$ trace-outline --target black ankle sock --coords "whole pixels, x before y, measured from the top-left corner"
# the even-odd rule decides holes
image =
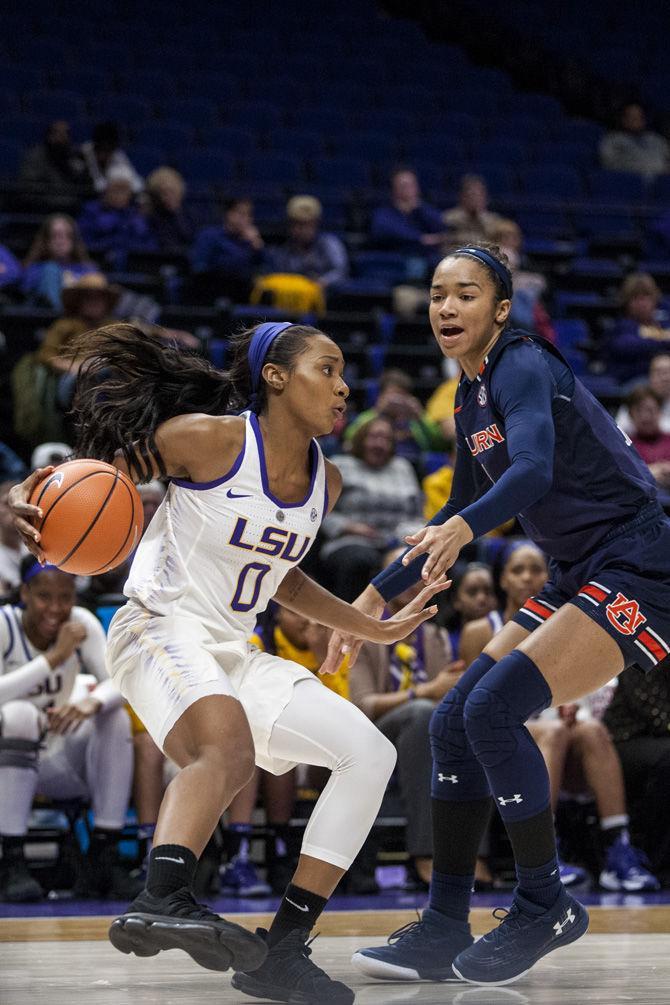
[[[505,825],[513,850],[516,864],[524,869],[537,868],[552,861],[556,854],[556,843],[553,814],[550,806],[530,818],[514,822],[506,821]]]
[[[327,903],[327,899],[290,883],[288,886],[268,933],[268,943],[270,948],[280,941],[289,932],[296,928],[311,929]]]
[[[91,833],[91,842],[89,848],[89,853],[94,855],[103,848],[116,844],[120,839],[121,835],[121,831],[116,829],[109,829],[94,827]]]
[[[191,888],[197,864],[197,858],[191,850],[181,845],[164,844],[155,847],[150,851],[147,881],[147,891],[155,897],[165,897],[183,887]]]

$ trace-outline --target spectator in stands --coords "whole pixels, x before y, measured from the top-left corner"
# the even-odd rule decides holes
[[[618,319],[609,337],[606,349],[611,375],[623,382],[627,382],[644,377],[648,369],[651,358],[660,352],[670,352],[670,319],[665,311],[660,308],[661,292],[652,276],[647,273],[634,273],[627,276],[621,287],[620,296],[624,316]]]
[[[147,219],[155,239],[158,250],[165,252],[185,252],[195,240],[196,228],[194,218],[184,203],[186,188],[185,182],[181,174],[172,168],[163,166],[153,171],[146,179]]]
[[[624,106],[620,118],[620,129],[605,134],[600,144],[600,157],[602,166],[608,170],[638,173],[647,179],[670,170],[670,146],[664,137],[647,129],[645,110],[638,104],[633,102]]]
[[[57,311],[62,310],[62,289],[64,284],[70,284],[86,274],[97,271],[97,267],[91,260],[76,223],[69,215],[53,214],[46,219],[39,229],[24,261],[23,291],[31,301],[44,304]]]
[[[23,480],[28,475],[28,470],[22,459],[18,456],[12,448],[4,442],[0,441],[0,489],[3,482],[10,482],[13,484],[17,481]]]
[[[42,201],[48,204],[50,196],[77,196],[86,184],[87,176],[82,154],[72,142],[69,123],[64,120],[54,120],[46,129],[43,142],[34,146],[27,151],[20,169],[19,180],[21,185],[43,188]]]
[[[334,509],[325,519],[321,528],[325,542],[319,556],[331,588],[335,594],[343,599],[353,600],[381,567],[383,554],[422,520],[422,497],[418,479],[409,461],[396,455],[393,423],[386,416],[378,415],[359,426],[351,440],[351,453],[334,457],[343,479],[342,493]]]
[[[41,467],[46,467],[51,465],[55,466],[71,458],[73,451],[72,447],[66,443],[62,442],[44,442],[37,445],[32,451],[30,463],[30,470],[34,470]]]
[[[45,796],[91,799],[95,821],[91,841],[75,890],[82,896],[127,898],[135,892],[119,860],[117,848],[128,808],[133,766],[130,726],[120,693],[109,678],[105,666],[105,635],[98,621],[85,609],[75,606],[75,578],[49,565],[42,567],[30,554],[21,564],[20,605],[4,604],[0,621],[0,699],[4,741],[13,740],[12,757],[0,762],[0,827],[3,849],[3,897],[13,901],[36,900],[44,893],[27,869],[24,852],[30,809],[36,792]],[[80,673],[92,674],[94,687],[89,691],[77,678]]]
[[[426,258],[433,264],[439,256],[439,247],[445,239],[445,228],[440,211],[423,201],[417,174],[409,168],[398,168],[392,173],[390,181],[390,200],[388,204],[378,207],[372,215],[370,237],[380,247]]]
[[[6,293],[10,293],[13,287],[18,290],[22,276],[22,267],[10,250],[5,246],[0,243],[0,298],[4,299]]]
[[[499,606],[491,566],[481,562],[471,562],[449,573],[453,582],[447,597],[448,605],[445,622],[449,635],[453,654],[459,654],[461,635],[464,626],[472,621],[486,617]]]
[[[429,737],[429,722],[435,706],[457,681],[465,667],[460,661],[455,661],[447,633],[432,622],[424,625],[406,639],[391,646],[364,642],[350,677],[350,698],[377,726],[396,748],[398,756],[396,773],[406,817],[406,848],[413,868],[424,883],[429,883],[432,869],[432,843],[430,782],[432,767]],[[418,584],[388,603],[389,612],[394,613],[420,591],[422,585]],[[385,556],[385,566],[403,553],[404,549],[397,549]]]
[[[27,555],[27,550],[20,539],[13,525],[9,508],[7,502],[9,491],[16,482],[16,478],[0,482],[0,596],[4,596],[12,589],[16,588],[20,582],[20,566],[22,559]]]
[[[444,254],[451,248],[479,242],[492,240],[496,228],[500,226],[503,218],[488,209],[488,191],[485,180],[481,176],[467,173],[461,180],[458,205],[444,212],[442,220],[448,231]]]
[[[134,199],[132,174],[127,167],[117,166],[107,171],[105,188],[101,196],[85,204],[79,219],[79,224],[83,238],[92,250],[102,255],[114,268],[124,268],[128,253],[135,251],[155,250],[156,242],[146,217],[137,206]]]
[[[37,354],[39,362],[60,374],[72,378],[68,382],[69,393],[61,398],[62,403],[68,402],[71,395],[73,380],[79,365],[77,360],[68,355],[69,346],[76,337],[111,320],[113,311],[120,297],[120,288],[109,284],[105,276],[99,273],[89,273],[63,289],[62,294],[64,316],[56,320],[49,328]]]
[[[392,423],[395,439],[395,453],[408,459],[419,468],[421,467],[421,454],[425,452],[446,450],[448,444],[443,434],[440,424],[427,416],[420,402],[413,394],[413,383],[411,377],[400,369],[389,369],[382,372],[379,383],[379,394],[374,406],[360,414],[345,430],[345,441],[351,442],[361,426],[376,416],[383,416]]]
[[[630,815],[633,841],[647,853],[653,871],[667,888],[670,884],[670,801],[660,794],[670,792],[670,677],[665,666],[660,665],[646,674],[634,666],[620,674],[612,700],[605,713],[604,721],[613,739],[623,767]]]
[[[556,343],[556,333],[542,299],[547,291],[547,279],[540,273],[522,268],[523,234],[516,221],[502,218],[494,228],[491,239],[507,256],[514,283],[514,296],[508,321],[511,325],[542,336],[552,343]]]
[[[131,182],[132,192],[136,195],[140,193],[144,186],[143,180],[134,168],[127,155],[121,148],[121,139],[118,125],[113,122],[102,122],[93,127],[92,140],[81,144],[81,151],[88,176],[88,180],[98,194],[105,191],[110,173],[119,168],[124,168]]]
[[[321,232],[322,205],[317,198],[307,195],[296,195],[288,201],[286,209],[288,235],[285,244],[270,250],[271,267],[278,273],[293,273],[306,277],[319,285],[324,292],[344,282],[349,272],[348,256],[343,242],[333,234]]]
[[[659,422],[660,428],[663,433],[670,433],[670,355],[666,353],[660,353],[652,358],[649,365],[648,380],[648,385],[661,401],[661,410]],[[630,436],[634,433],[634,428],[627,405],[623,404],[619,409],[616,415],[616,422],[625,433]]]
[[[633,428],[631,439],[639,454],[648,465],[658,484],[665,490],[670,490],[670,433],[663,432],[660,427],[661,401],[649,386],[638,386],[628,395],[627,404]]]
[[[255,275],[264,270],[268,260],[263,239],[254,221],[254,209],[252,201],[246,198],[232,198],[224,204],[223,224],[204,227],[197,234],[191,255],[192,271],[201,277],[197,287],[204,289],[207,284],[211,283],[213,291],[218,289],[218,295],[227,295],[239,302],[247,302]]]

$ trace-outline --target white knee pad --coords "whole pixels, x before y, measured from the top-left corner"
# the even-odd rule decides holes
[[[43,732],[44,714],[37,707],[30,702],[22,700],[12,700],[0,706],[0,737],[7,738],[18,738],[33,741],[39,741]]]

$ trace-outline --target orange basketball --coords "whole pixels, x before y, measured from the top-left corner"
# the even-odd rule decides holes
[[[48,562],[71,574],[94,575],[109,571],[123,562],[138,543],[143,525],[143,511],[140,496],[130,479],[111,464],[91,459],[78,459],[62,463],[34,489],[29,502],[42,508],[43,516],[37,527],[41,535],[40,545]]]

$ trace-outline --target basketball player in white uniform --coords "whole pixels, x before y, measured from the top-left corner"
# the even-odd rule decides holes
[[[49,565],[44,568],[29,554],[22,562],[21,608],[10,603],[0,606],[0,832],[2,836],[4,876],[2,895],[5,899],[19,901],[39,899],[44,893],[27,869],[22,849],[34,795],[65,799],[82,797],[92,802],[95,826],[81,886],[98,895],[129,896],[129,887],[116,861],[116,844],[124,825],[132,781],[133,759],[129,719],[120,693],[105,671],[105,635],[97,619],[85,609],[75,606],[74,578]],[[98,682],[90,692],[79,684],[78,674],[91,674]]]
[[[353,1002],[352,991],[312,964],[305,941],[322,908],[360,848],[375,817],[395,761],[395,749],[357,708],[322,686],[305,668],[254,649],[246,642],[271,596],[289,609],[329,627],[348,625],[350,633],[386,643],[405,637],[436,610],[422,605],[445,585],[426,591],[392,619],[377,622],[329,594],[296,568],[313,541],[325,512],[335,504],[342,484],[336,468],[324,459],[314,437],[330,432],[343,411],[348,390],[342,376],[343,358],[337,346],[319,330],[287,323],[260,325],[235,340],[231,370],[224,374],[199,361],[187,359],[125,324],[88,333],[85,352],[90,354],[78,407],[82,426],[79,453],[112,459],[138,480],[166,473],[173,481],[140,545],[127,587],[129,604],[114,617],[109,634],[109,672],[158,744],[182,769],[168,788],[158,820],[146,889],[109,931],[113,943],[124,951],[147,955],[176,946],[212,970],[235,966],[234,987],[256,996],[281,1001]],[[190,888],[197,859],[225,807],[250,777],[255,763],[279,774],[299,762],[330,767],[332,775],[314,810],[306,832],[299,865],[268,933],[251,934],[194,903]],[[35,512],[25,503],[32,481],[12,499],[18,527],[38,551],[34,529],[22,518]],[[222,414],[247,402],[252,406],[242,415]]]

